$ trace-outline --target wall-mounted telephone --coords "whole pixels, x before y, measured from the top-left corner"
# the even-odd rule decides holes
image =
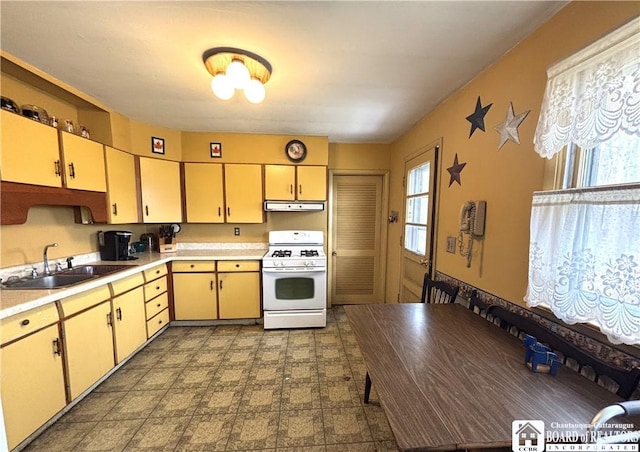
[[[459,228],[460,232],[464,233],[468,233],[474,236],[479,237],[484,235],[485,218],[486,210],[486,201],[470,201],[463,204],[460,211]]]
[[[467,258],[467,267],[471,266],[473,242],[474,238],[478,238],[484,235],[486,211],[486,201],[468,201],[461,206],[459,221],[459,234],[458,239],[460,254]],[[468,234],[468,238],[466,248],[464,241],[464,234]]]

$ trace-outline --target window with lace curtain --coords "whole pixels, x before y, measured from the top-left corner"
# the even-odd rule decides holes
[[[529,306],[548,306],[557,317],[570,324],[587,323],[595,324],[613,343],[640,344],[640,17],[631,22],[550,68],[540,116],[534,139],[535,150],[543,157],[550,158],[558,154],[560,190],[534,193],[532,204],[528,286],[525,298]]]

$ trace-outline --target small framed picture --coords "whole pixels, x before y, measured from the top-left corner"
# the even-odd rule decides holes
[[[163,138],[153,137],[152,136],[151,141],[152,153],[161,154],[165,154],[165,141]]]
[[[213,158],[221,158],[222,154],[222,147],[221,143],[215,142],[211,142],[210,145],[210,157]]]

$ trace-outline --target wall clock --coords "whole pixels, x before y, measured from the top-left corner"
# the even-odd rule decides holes
[[[286,155],[290,161],[295,162],[301,162],[306,157],[307,153],[306,145],[302,141],[298,140],[292,140],[287,143],[285,147],[285,151]]]

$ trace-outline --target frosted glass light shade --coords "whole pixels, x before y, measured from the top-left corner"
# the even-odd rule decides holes
[[[234,88],[239,89],[243,89],[250,79],[250,73],[248,69],[242,61],[238,60],[233,60],[229,66],[227,67],[226,74],[230,79],[232,83]]]
[[[217,97],[224,100],[228,100],[233,96],[235,89],[229,77],[224,74],[220,73],[215,76],[212,80],[211,85],[212,90]]]
[[[258,80],[254,78],[249,81],[246,85],[244,89],[244,94],[248,101],[255,104],[260,103],[265,99],[266,91],[264,85]]]

